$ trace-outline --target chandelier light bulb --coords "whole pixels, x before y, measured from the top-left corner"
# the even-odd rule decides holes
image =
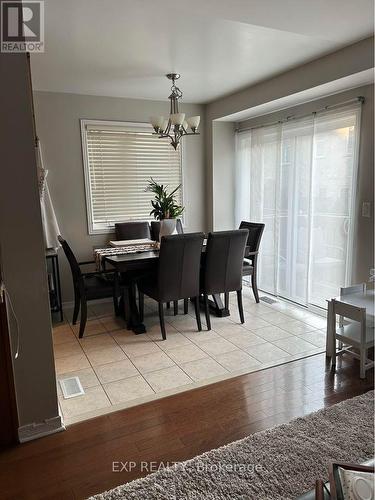
[[[164,117],[162,116],[154,116],[150,117],[150,122],[152,125],[154,129],[157,133],[161,130],[164,123]]]
[[[175,125],[182,125],[185,119],[185,113],[175,113],[170,115],[170,119],[172,124]]]
[[[195,133],[198,128],[200,121],[200,116],[194,116],[187,119],[187,122],[193,132]]]

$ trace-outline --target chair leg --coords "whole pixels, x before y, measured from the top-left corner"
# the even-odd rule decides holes
[[[365,379],[366,377],[366,371],[365,367],[367,356],[367,349],[365,349],[361,347],[360,352],[360,377],[361,379]]]
[[[327,348],[329,349],[326,354],[331,355],[331,366],[334,371],[336,364],[337,351],[336,346],[336,315],[335,310],[334,301],[329,301],[328,307],[327,326],[328,326],[327,331],[327,336],[329,335],[330,339],[327,338]]]
[[[163,302],[158,302],[159,317],[162,336],[163,340],[166,340],[166,334],[164,316]]]
[[[170,309],[170,302],[167,302],[166,305],[167,309]]]
[[[240,320],[242,324],[245,322],[243,309],[242,296],[242,290],[237,290],[237,295],[238,307],[240,318]]]
[[[74,306],[73,317],[72,322],[74,326],[76,324],[80,308],[80,300],[79,293],[75,288],[74,291],[74,299],[75,301]]]
[[[254,267],[253,272],[252,276],[251,274],[251,278],[252,288],[253,292],[256,303],[259,303],[259,297],[257,285],[256,271],[256,267]]]
[[[224,294],[224,306],[226,310],[229,310],[229,294],[230,293],[226,292]]]
[[[188,303],[189,299],[184,299],[184,315],[188,314]]]
[[[140,322],[143,322],[144,318],[144,294],[140,291],[138,292],[139,296],[139,312]]]
[[[178,315],[178,301],[176,300],[177,301],[173,301],[174,312],[174,316]]]
[[[211,325],[209,308],[208,295],[206,294],[204,294],[204,301],[205,315],[207,327],[207,330],[211,330]]]
[[[113,298],[113,302],[115,314],[116,317],[118,317],[120,313],[119,312],[119,304],[118,299],[114,294]]]
[[[87,303],[85,298],[81,298],[81,314],[80,321],[79,338],[82,338],[83,336],[87,320]]]
[[[199,299],[200,298],[196,297],[192,300],[194,300],[194,304],[196,319],[197,323],[198,331],[201,331],[202,329],[200,313],[199,306]]]

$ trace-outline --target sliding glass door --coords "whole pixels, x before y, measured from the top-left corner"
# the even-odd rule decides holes
[[[324,306],[326,298],[334,296],[339,288],[350,281],[351,265],[351,246],[354,216],[354,205],[360,108],[360,104],[303,118],[292,120],[272,126],[261,127],[237,134],[236,160],[236,178],[237,182],[236,205],[237,222],[244,219],[265,222],[265,228],[259,264],[259,285],[262,290],[284,297],[301,304]]]
[[[277,286],[278,294],[299,303],[307,303],[308,264],[309,252],[310,196],[311,160],[313,121],[312,117],[308,119],[297,120],[283,125],[281,137],[281,154],[279,184],[280,193],[277,212],[278,222],[278,232],[274,236],[278,242],[278,253],[277,257],[278,279]]]
[[[352,247],[355,213],[359,133],[360,109],[359,105],[349,110],[343,110],[339,112],[316,115],[315,124],[313,159],[311,226],[311,255],[309,301],[313,304],[323,306],[325,298],[335,296],[340,286],[344,286],[351,283],[352,259]]]

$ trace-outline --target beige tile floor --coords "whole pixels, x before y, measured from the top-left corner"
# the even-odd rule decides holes
[[[325,347],[325,318],[281,301],[271,305],[264,303],[256,304],[250,288],[244,287],[245,325],[240,325],[235,295],[230,298],[231,316],[227,318],[212,317],[212,330],[208,332],[203,321],[203,332],[198,332],[192,308],[187,316],[182,314],[182,305],[178,316],[173,316],[172,310],[166,311],[167,340],[162,342],[156,305],[153,301],[146,299],[145,320],[147,334],[137,336],[125,329],[123,321],[114,317],[111,303],[97,303],[89,307],[89,318],[83,340],[78,338],[79,325],[71,326],[72,311],[66,311],[66,322],[54,326],[53,335],[57,380],[73,376],[78,376],[85,391],[84,395],[65,400],[58,383],[58,396],[65,423],[69,424],[90,417],[217,381],[323,352]]]

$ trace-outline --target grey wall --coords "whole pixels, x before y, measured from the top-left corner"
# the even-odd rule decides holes
[[[0,195],[0,234],[1,260],[5,284],[11,298],[18,321],[18,331],[11,312],[10,331],[13,353],[15,353],[19,334],[19,356],[14,361],[15,386],[20,426],[40,422],[57,416],[58,412],[52,342],[43,236],[42,230],[32,116],[32,107],[27,60],[25,54],[0,54],[1,94],[0,112],[1,170]]]
[[[35,92],[34,96],[37,131],[41,141],[45,165],[49,171],[48,178],[51,195],[62,234],[71,244],[78,257],[85,260],[92,257],[92,247],[107,242],[110,235],[88,235],[85,199],[84,178],[79,120],[83,118],[137,122],[148,122],[151,115],[165,114],[168,108],[168,103],[155,101],[43,92]],[[202,126],[201,135],[183,139],[183,148],[184,192],[186,203],[185,222],[189,231],[205,230],[205,212],[204,127]],[[65,258],[62,254],[60,258],[61,265],[63,301],[73,300],[70,272]],[[182,104],[182,110],[191,116],[204,114],[204,107],[197,105]]]
[[[234,124],[230,122],[214,122],[213,125],[213,226],[214,230],[226,230],[234,228],[235,180],[235,147]]]
[[[374,136],[374,85],[370,85],[363,87],[357,88],[298,106],[264,116],[245,121],[238,124],[238,129],[250,127],[283,119],[289,116],[307,114],[326,106],[339,103],[360,96],[366,97],[362,108],[361,121],[361,132],[359,148],[359,155],[358,178],[355,234],[354,238],[355,244],[354,253],[353,282],[362,282],[367,281],[370,267],[374,267],[374,211]],[[361,208],[364,201],[371,202],[372,214],[370,218],[362,217]]]

